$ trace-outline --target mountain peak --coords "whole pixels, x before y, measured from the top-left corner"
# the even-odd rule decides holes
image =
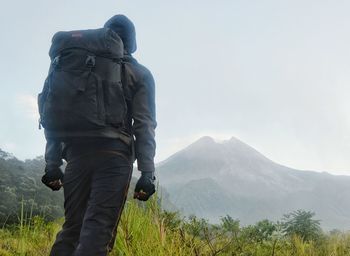
[[[203,144],[211,143],[215,143],[215,141],[212,137],[208,136],[204,136],[198,139],[198,140],[193,143],[194,144],[198,143]]]
[[[239,139],[233,136],[228,140],[228,142],[232,142],[241,141]]]
[[[213,138],[209,136],[203,136],[191,144],[181,151],[180,152],[184,151],[188,152],[189,151],[196,152],[209,149],[215,147],[217,144]]]
[[[228,139],[218,139],[208,136],[203,136],[191,144],[192,145],[198,144],[206,146],[205,145],[221,144],[234,143],[243,143],[242,141],[237,138],[233,136]]]

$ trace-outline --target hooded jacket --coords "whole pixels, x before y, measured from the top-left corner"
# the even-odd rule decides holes
[[[45,158],[48,170],[62,165],[62,158],[64,158],[67,147],[74,141],[83,142],[92,139],[100,139],[111,142],[115,140],[129,147],[133,146],[135,157],[137,160],[138,170],[146,172],[154,172],[154,160],[156,144],[155,141],[156,115],[155,104],[155,83],[152,74],[147,68],[140,64],[131,55],[136,49],[136,35],[134,27],[131,21],[122,15],[115,15],[104,25],[116,31],[123,41],[125,48],[123,79],[123,84],[127,101],[128,111],[125,130],[118,130],[112,127],[107,127],[101,130],[81,133],[77,133],[76,136],[67,138],[62,134],[58,135],[49,131],[45,131],[45,136],[47,140]],[[98,143],[98,146],[92,143],[93,150],[109,150],[110,143]]]

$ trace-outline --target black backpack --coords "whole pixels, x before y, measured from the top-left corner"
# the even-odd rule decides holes
[[[62,132],[74,132],[95,130],[110,126],[118,128],[124,126],[127,109],[123,88],[121,76],[122,72],[122,61],[124,53],[123,42],[117,34],[108,28],[102,28],[100,29],[86,30],[63,32],[59,32],[54,35],[49,54],[51,59],[51,63],[48,76],[45,82],[44,87],[38,98],[38,104],[40,117],[39,124],[39,128],[42,126],[47,130]]]

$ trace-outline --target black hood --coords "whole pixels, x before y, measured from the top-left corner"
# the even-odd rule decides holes
[[[125,15],[120,15],[120,14],[114,16],[107,21],[104,26],[106,28],[110,28],[120,36],[124,44],[124,47],[127,52],[131,54],[135,52],[137,48],[136,39],[136,34],[135,27],[131,20],[126,17]]]

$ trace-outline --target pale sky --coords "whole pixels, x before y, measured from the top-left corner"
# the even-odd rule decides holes
[[[134,21],[137,32],[138,50],[135,55],[139,61],[151,70],[156,81],[157,119],[157,161],[162,160],[203,135],[209,135],[219,139],[228,139],[233,136],[249,144],[274,161],[293,168],[330,172],[336,174],[350,174],[350,68],[350,15],[350,1],[300,0],[239,0],[194,0],[190,1],[138,0],[111,1],[69,0],[1,1],[0,18],[0,66],[1,82],[0,105],[0,147],[21,159],[43,155],[45,142],[42,130],[38,130],[36,103],[36,96],[40,91],[49,66],[48,52],[52,35],[57,31],[101,27],[108,18],[119,13],[125,14]]]

